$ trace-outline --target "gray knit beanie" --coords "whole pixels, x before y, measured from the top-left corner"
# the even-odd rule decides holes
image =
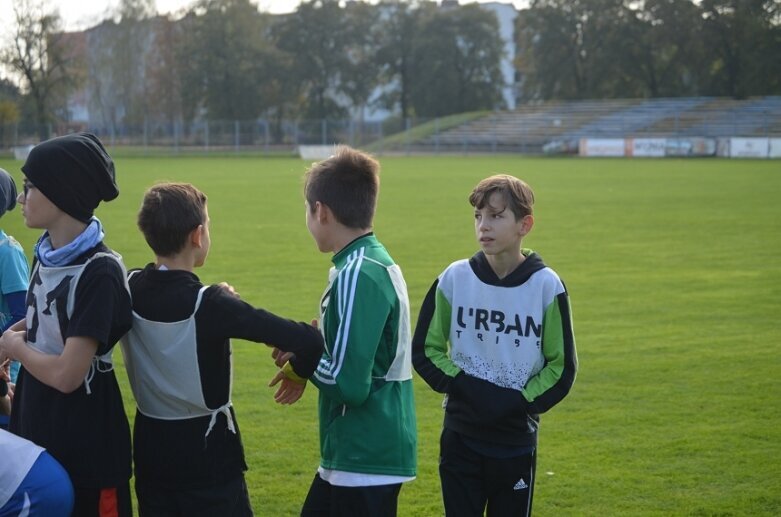
[[[0,218],[8,211],[12,210],[16,206],[17,190],[14,180],[8,172],[1,168],[0,169]]]

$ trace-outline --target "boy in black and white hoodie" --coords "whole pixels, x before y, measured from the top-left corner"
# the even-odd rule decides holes
[[[487,506],[488,515],[529,515],[531,511],[535,471],[538,417],[566,396],[574,382],[577,361],[568,294],[557,274],[533,251],[521,248],[521,241],[533,228],[533,192],[525,182],[509,175],[496,175],[481,181],[468,198],[474,210],[476,236],[482,249],[471,258],[454,262],[435,280],[422,305],[413,342],[413,363],[416,370],[435,391],[446,393],[444,427],[441,439],[440,472],[445,510],[447,516],[482,516]]]

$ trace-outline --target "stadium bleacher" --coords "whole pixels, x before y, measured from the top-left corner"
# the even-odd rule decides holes
[[[781,96],[770,96],[741,100],[701,97],[644,99],[592,100],[552,102],[524,106],[512,111],[496,112],[441,132],[434,133],[417,142],[416,146],[452,151],[459,150],[480,151],[541,152],[544,145],[557,142],[567,144],[583,138],[668,137],[777,136],[781,136]]]

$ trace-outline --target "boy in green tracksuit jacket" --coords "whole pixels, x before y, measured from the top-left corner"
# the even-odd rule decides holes
[[[482,249],[470,259],[453,262],[434,282],[422,305],[413,341],[413,363],[416,370],[434,390],[446,394],[444,426],[440,442],[440,473],[445,511],[448,516],[484,516],[517,516],[531,514],[536,458],[538,417],[566,396],[574,382],[577,360],[567,291],[561,280],[533,251],[521,248],[521,241],[533,226],[533,192],[525,182],[508,175],[496,175],[481,181],[468,199],[474,208],[476,236]]]
[[[338,147],[334,156],[315,165],[306,173],[305,188],[307,226],[321,252],[334,252],[328,286],[320,302],[320,326],[325,338],[326,350],[311,380],[319,390],[319,414],[321,463],[302,509],[302,515],[361,516],[395,516],[401,483],[414,479],[416,472],[416,424],[412,382],[411,333],[407,289],[400,269],[371,231],[379,184],[379,164],[370,156],[347,147]]]

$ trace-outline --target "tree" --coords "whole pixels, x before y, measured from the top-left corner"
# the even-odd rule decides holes
[[[456,113],[484,109],[493,109],[501,107],[503,82],[499,63],[503,52],[496,15],[473,4],[449,9],[430,11],[421,24],[421,29],[414,41],[413,85],[410,95],[416,114],[425,117],[435,117]]]
[[[266,55],[266,65],[263,73],[265,80],[262,85],[261,94],[264,100],[264,114],[272,121],[271,130],[272,138],[275,143],[282,143],[285,135],[283,123],[286,119],[296,118],[303,103],[301,86],[294,73],[296,57],[273,46]]]
[[[419,21],[424,13],[437,7],[429,2],[417,4],[394,0],[386,0],[377,6],[381,13],[381,23],[376,31],[379,44],[376,55],[377,63],[380,67],[379,76],[384,92],[380,100],[384,107],[391,110],[399,108],[402,119],[408,118],[411,114],[410,90],[414,81],[412,69],[414,58],[414,42],[419,30]]]
[[[149,93],[147,87],[147,59],[155,41],[154,27],[150,21],[155,15],[154,0],[120,0],[117,13],[119,20],[115,27],[111,38],[106,42],[110,48],[112,75],[114,79],[114,90],[122,112],[122,122],[131,125],[141,125],[148,110]]]
[[[122,125],[139,126],[144,122],[150,107],[149,78],[149,58],[156,50],[158,24],[156,24],[154,7],[151,0],[121,0],[112,19],[105,20],[99,25],[87,31],[88,96],[91,118],[100,120],[103,125],[112,128]]]
[[[519,50],[518,67],[523,77],[523,96],[528,99],[540,98],[544,99],[557,98],[569,99],[628,96],[626,90],[632,82],[617,74],[616,62],[623,50],[620,35],[620,26],[626,22],[628,14],[622,0],[534,0],[530,8],[521,12],[517,19],[517,34]]]
[[[349,32],[346,43],[346,53],[347,61],[341,75],[342,90],[349,98],[353,107],[359,111],[360,121],[364,120],[364,112],[371,96],[377,87],[380,65],[377,60],[377,44],[376,31],[383,28],[379,23],[379,12],[375,7],[363,2],[347,4],[344,10],[346,19],[345,26]]]
[[[17,104],[20,94],[17,87],[7,80],[0,78],[0,148],[8,147],[11,142],[6,141],[7,131],[12,125],[17,123],[19,119],[19,110]]]
[[[112,21],[104,21],[104,22],[86,31],[87,39],[87,80],[86,84],[87,92],[87,101],[91,122],[109,128],[116,128],[121,122],[121,115],[118,109],[120,105],[119,90],[116,85],[119,80],[114,77],[115,69],[113,65],[113,47],[111,43],[114,35],[115,25]]]
[[[120,0],[117,10],[117,13],[120,21],[140,21],[154,17],[156,15],[155,0]]]
[[[276,42],[279,49],[294,56],[292,73],[302,88],[304,102],[303,111],[304,117],[316,119],[337,118],[344,115],[345,110],[338,99],[343,90],[342,77],[348,75],[351,64],[348,55],[351,34],[343,10],[336,0],[313,0],[300,4],[296,11],[284,19],[275,29]]]
[[[644,87],[641,96],[660,97],[668,97],[699,94],[704,73],[705,54],[702,44],[702,33],[701,12],[695,4],[689,1],[671,0],[646,0],[642,8],[635,11],[635,16],[628,22],[636,29],[627,33],[619,42],[624,50],[623,67],[626,73],[635,75]]]
[[[181,27],[165,17],[159,17],[154,20],[154,42],[146,59],[148,97],[147,102],[148,110],[146,118],[149,122],[175,123],[182,119],[183,112],[181,76],[176,57],[176,53],[181,44]]]
[[[578,0],[535,0],[518,18],[517,36],[519,49],[518,68],[523,77],[524,95],[527,99],[624,97],[698,95],[729,95],[737,98],[778,93],[781,82],[781,5],[775,0]]]
[[[560,98],[577,98],[586,81],[584,71],[585,50],[581,48],[583,44],[582,29],[577,13],[554,3],[534,1],[530,8],[521,11],[517,19],[516,34],[518,48],[517,65],[522,77],[523,85],[522,97],[528,100]]]
[[[711,93],[718,94],[725,94],[738,99],[753,95],[778,93],[778,88],[781,83],[781,66],[779,62],[779,52],[781,52],[781,35],[779,31],[779,17],[781,13],[777,0],[703,0],[701,6],[703,11],[705,39],[708,48],[713,54],[711,65],[712,74]]]
[[[0,78],[0,99],[4,100],[17,101],[21,97],[21,93],[16,85],[9,80],[5,78]]]
[[[203,112],[210,120],[244,120],[256,118],[269,104],[262,95],[263,87],[273,80],[269,57],[273,52],[269,35],[269,18],[259,13],[257,7],[248,0],[203,0],[182,21],[182,43],[177,52],[177,60],[180,71],[185,118],[190,119]]]
[[[61,20],[57,11],[48,11],[42,0],[14,0],[13,5],[15,23],[12,45],[3,51],[2,60],[21,76],[24,89],[31,98],[34,109],[34,119],[40,140],[46,140],[50,135],[49,125],[54,119],[53,114],[59,100],[64,99],[65,91],[74,84],[75,78],[69,67],[68,47],[65,41],[66,35],[60,31]]]
[[[7,99],[0,99],[0,141],[2,141],[2,136],[4,128],[19,121],[19,111],[17,105],[13,102]]]

